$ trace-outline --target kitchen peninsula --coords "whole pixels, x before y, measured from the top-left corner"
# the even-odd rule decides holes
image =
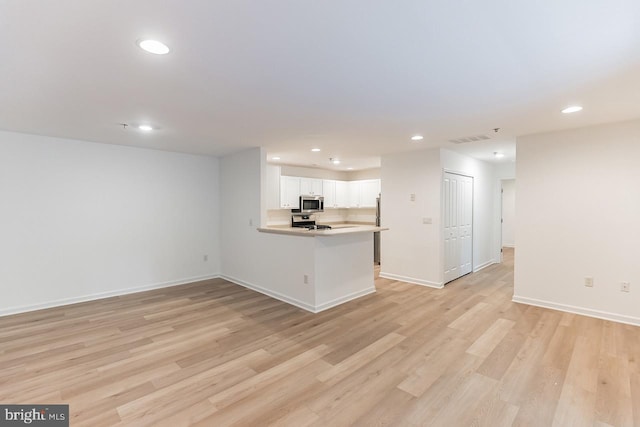
[[[373,264],[373,233],[387,229],[371,225],[353,224],[334,225],[328,230],[309,230],[284,226],[266,226],[258,229],[281,255],[276,258],[281,265],[275,265],[274,268],[294,275],[295,288],[278,286],[278,291],[262,288],[263,292],[312,312],[319,312],[356,298],[375,292]]]

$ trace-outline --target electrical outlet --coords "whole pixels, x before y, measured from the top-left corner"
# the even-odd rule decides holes
[[[308,284],[308,275],[305,275],[304,274],[303,279],[304,284]]]
[[[422,223],[425,224],[432,224],[432,218],[430,218],[426,217],[422,219]]]
[[[416,197],[416,194],[415,193],[411,193],[410,196],[410,201],[413,201],[411,202],[415,201]]]
[[[621,282],[621,286],[620,290],[623,292],[630,292],[630,282]]]
[[[594,286],[593,277],[585,277],[584,280],[584,286],[588,287],[592,287]]]
[[[249,221],[249,226],[253,226],[253,219],[250,218]]]
[[[204,262],[208,261],[208,256],[206,253],[203,257],[203,260]]]

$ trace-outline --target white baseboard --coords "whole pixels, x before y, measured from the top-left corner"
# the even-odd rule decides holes
[[[312,313],[316,313],[316,308],[312,305],[296,299],[287,296],[271,290],[268,290],[257,285],[249,283],[240,279],[225,275],[220,275],[220,277],[228,281],[263,294],[287,303],[303,309]]]
[[[91,294],[77,297],[67,298],[35,304],[13,307],[4,308],[0,309],[0,317],[15,314],[56,307],[85,302],[118,296],[141,292],[168,287],[186,284],[204,280],[219,278],[219,274],[193,277],[141,286]]]
[[[515,244],[503,244],[502,247],[513,248],[515,248]]]
[[[560,311],[592,317],[636,326],[640,326],[640,318],[636,317],[623,315],[591,309],[558,303],[531,298],[518,296],[514,295],[512,299],[513,302],[526,304]]]
[[[314,312],[317,313],[331,308],[344,303],[361,297],[376,292],[375,286],[370,288],[359,291],[350,294],[327,302],[322,304],[317,305]]]
[[[428,281],[421,279],[413,278],[394,274],[390,273],[380,272],[379,277],[415,284],[440,289],[444,287],[444,283],[440,282],[440,283]]]
[[[474,273],[479,271],[492,265],[496,263],[495,259],[492,259],[488,261],[475,267],[473,270]]]

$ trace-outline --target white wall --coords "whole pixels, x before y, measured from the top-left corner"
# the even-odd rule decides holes
[[[348,176],[348,172],[344,171],[331,170],[327,169],[315,168],[301,166],[281,165],[281,176],[290,176],[336,180],[349,180]]]
[[[257,227],[266,223],[266,163],[263,149],[254,148],[220,158],[221,248],[221,275],[231,281],[308,309],[313,310],[315,306],[314,288],[303,283],[303,275],[314,276],[314,258],[308,254],[313,252],[314,238],[263,233],[257,232]],[[288,268],[280,268],[284,264]]]
[[[371,168],[367,169],[352,171],[348,171],[346,180],[350,181],[361,180],[376,179],[380,179],[381,169],[379,168]]]
[[[508,161],[504,162],[493,165],[494,173],[498,180],[511,179],[516,179],[516,165],[515,161]]]
[[[502,247],[515,247],[515,205],[516,191],[515,193],[516,183],[514,179],[507,180],[502,180],[502,221]]]
[[[380,179],[380,168],[374,168],[352,171],[341,171],[329,169],[315,168],[301,166],[287,165],[281,165],[281,175],[286,176],[296,176],[301,177],[325,179],[349,181],[372,179]]]
[[[196,280],[219,274],[218,197],[218,160],[213,158],[15,133],[0,132],[0,282],[2,286],[0,315]],[[209,261],[202,261],[206,253]]]
[[[257,227],[261,225],[261,207],[262,165],[265,161],[260,157],[262,149],[256,148],[220,158],[220,177],[221,227],[221,256],[222,272],[227,275],[240,276],[248,263],[253,264],[258,260],[252,258],[256,244],[252,240],[258,237]],[[246,279],[254,279],[253,269],[249,268],[247,272],[250,276]]]
[[[517,165],[516,234],[518,241],[515,263],[515,290],[514,300],[632,323],[640,324],[640,263],[638,259],[640,236],[640,196],[640,120],[519,138],[517,142]],[[620,281],[631,281],[631,293],[625,293],[620,291]],[[594,288],[584,287],[584,279],[587,275],[594,278]]]
[[[441,205],[440,200],[442,172],[439,149],[414,152],[397,153],[383,156],[381,160],[381,225],[390,229],[381,234],[381,275],[415,283],[434,286],[442,286],[443,268],[441,256]],[[431,218],[433,224],[423,224],[423,218]],[[410,200],[410,194],[415,194],[415,201]]]

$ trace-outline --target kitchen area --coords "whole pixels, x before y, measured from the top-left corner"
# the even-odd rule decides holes
[[[302,263],[308,266],[302,278],[302,283],[313,290],[313,307],[302,307],[315,313],[375,291],[374,280],[374,264],[380,264],[380,246],[379,232],[386,230],[380,227],[380,187],[379,170],[358,171],[351,174],[312,168],[267,164],[266,188],[267,200],[267,223],[257,230],[278,242],[278,250],[289,252],[280,258],[284,260],[305,259]],[[287,269],[286,261],[281,267]]]
[[[343,228],[358,225],[380,226],[380,169],[376,168],[356,171],[342,171],[267,163],[266,168],[267,219],[266,227],[290,226],[292,222],[292,209],[299,209],[299,196],[320,196],[324,198],[323,211],[314,213],[314,219],[317,224]],[[379,234],[376,234],[376,248],[372,250],[375,264],[380,265]]]

